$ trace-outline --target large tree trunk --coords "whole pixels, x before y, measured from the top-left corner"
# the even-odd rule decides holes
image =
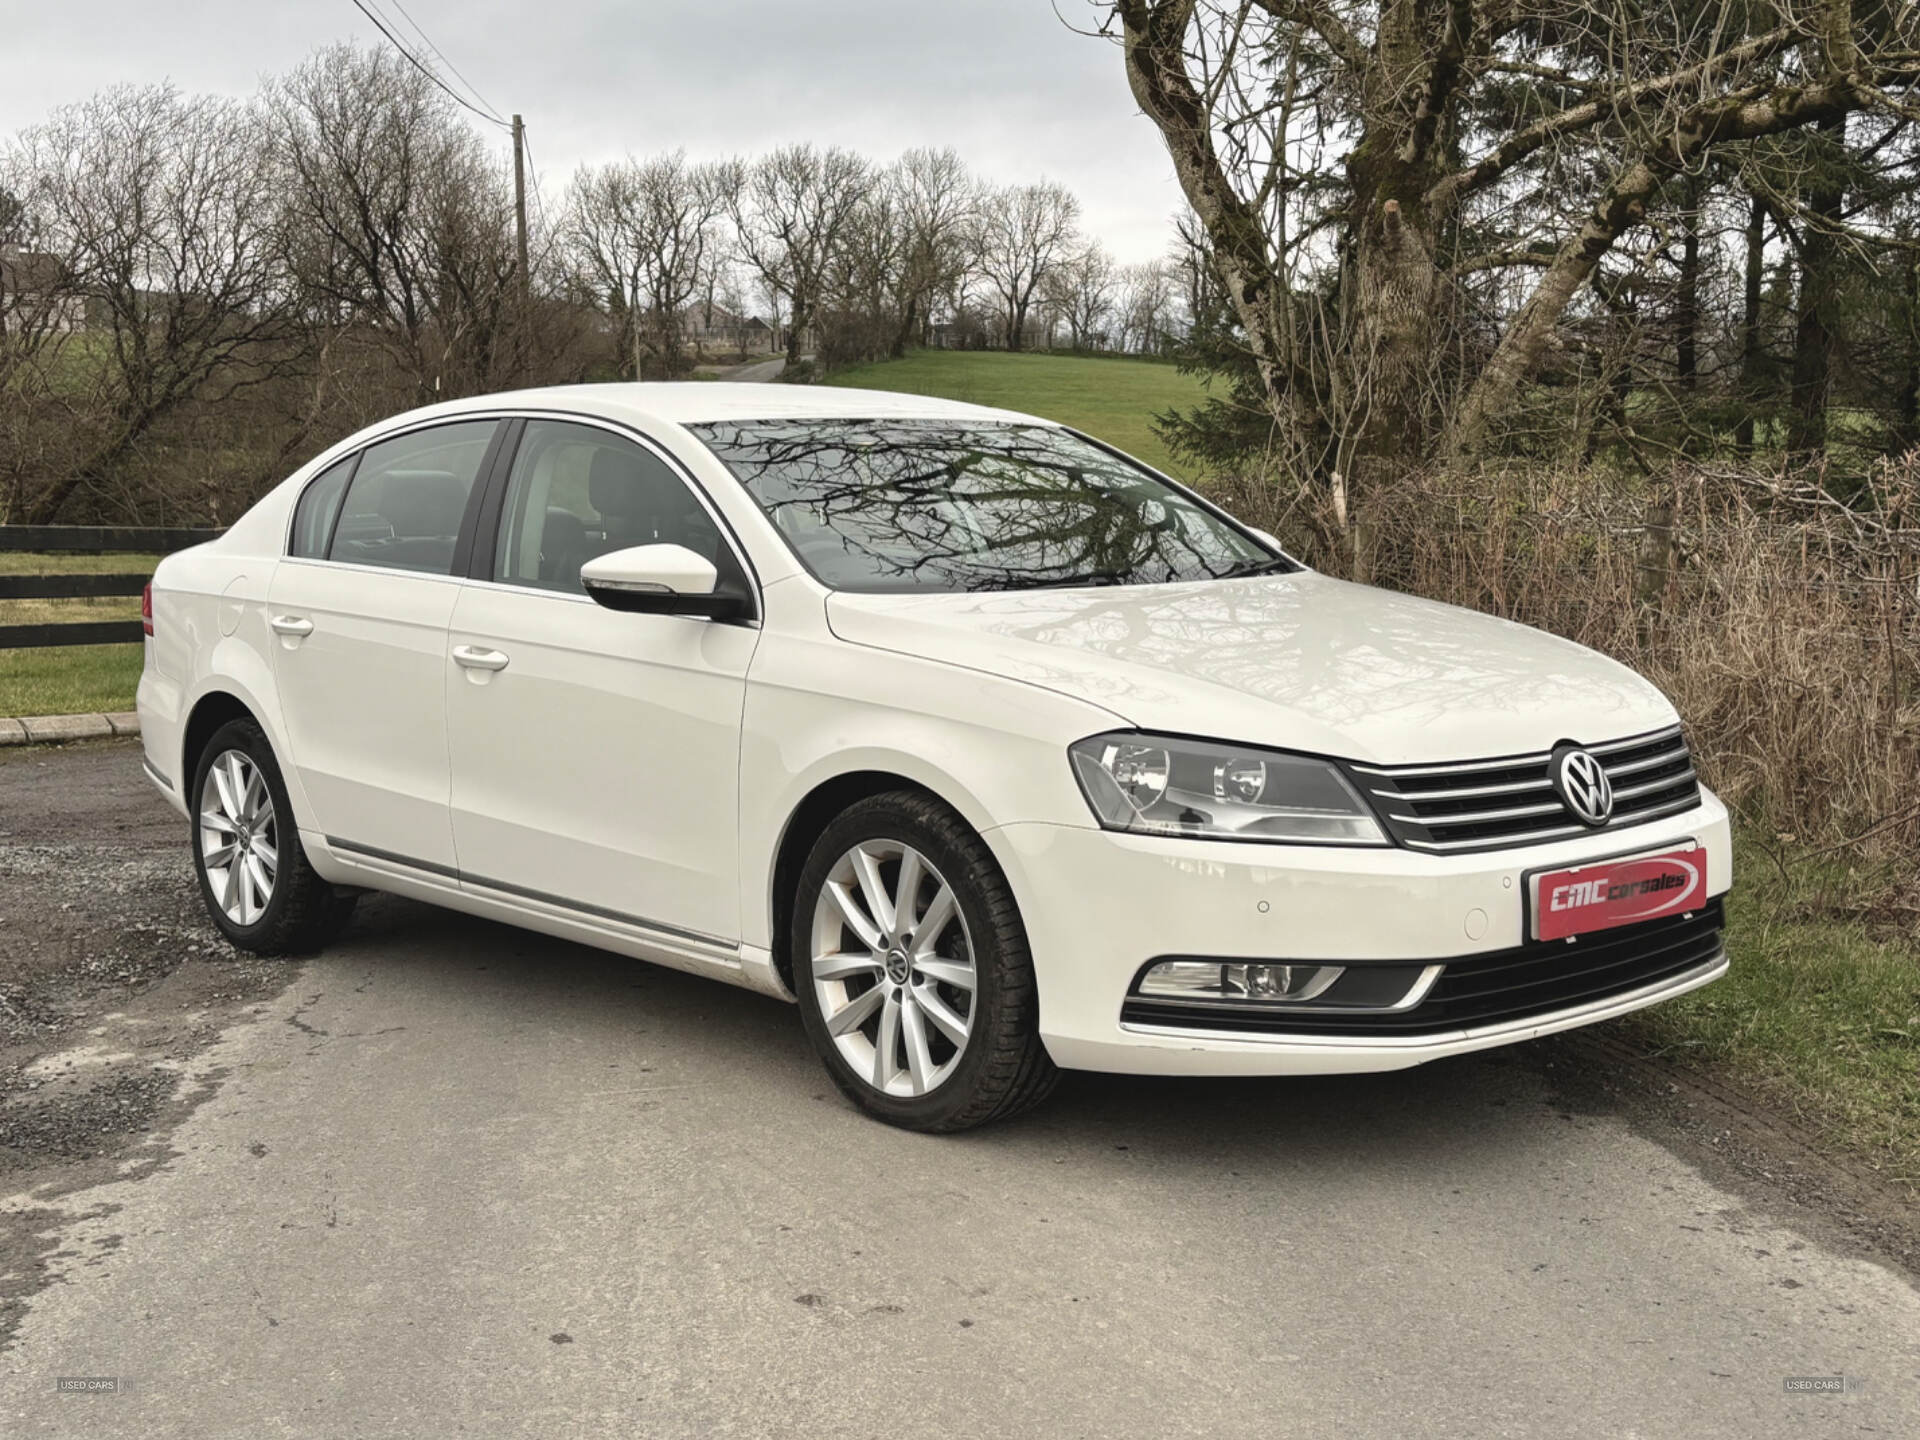
[[[1904,370],[1897,402],[1900,442],[1904,448],[1920,444],[1920,264],[1910,256],[1903,257],[1906,343]]]
[[[1134,98],[1162,132],[1180,186],[1211,242],[1213,261],[1244,334],[1272,414],[1278,419],[1300,404],[1301,397],[1291,392],[1289,358],[1280,354],[1281,316],[1287,303],[1282,280],[1272,270],[1262,215],[1235,190],[1216,154],[1207,110],[1184,67],[1186,30],[1194,11],[1194,0],[1178,0],[1156,5],[1137,0],[1121,4],[1126,72]]]
[[[797,290],[792,301],[785,351],[786,362],[789,367],[797,367],[801,360],[803,332],[811,320],[812,307],[810,301],[803,301]]]
[[[1346,170],[1352,193],[1354,333],[1359,353],[1352,383],[1362,411],[1342,417],[1353,441],[1348,486],[1357,505],[1375,481],[1424,456],[1431,434],[1433,362],[1441,278],[1434,259],[1434,224],[1426,197],[1443,175],[1445,96],[1464,58],[1472,7],[1447,0],[1393,0],[1383,6],[1364,108],[1368,121],[1365,134],[1347,157]]]
[[[1682,248],[1674,310],[1676,378],[1681,391],[1691,394],[1696,389],[1698,373],[1698,334],[1700,314],[1699,298],[1701,274],[1701,204],[1703,187],[1698,176],[1689,176],[1682,213]]]
[[[1835,231],[1841,219],[1844,196],[1838,177],[1838,142],[1845,123],[1842,116],[1821,123],[1813,150],[1816,179],[1804,199],[1808,216],[1802,226],[1799,289],[1787,444],[1790,457],[1804,462],[1823,457],[1827,438],[1827,417],[1836,326],[1840,256]]]
[[[1508,411],[1525,379],[1534,373],[1569,302],[1616,239],[1643,216],[1647,200],[1658,185],[1658,174],[1644,161],[1633,164],[1589,214],[1580,229],[1561,248],[1510,325],[1462,404],[1451,438],[1451,447],[1457,456],[1473,455],[1486,445],[1493,420]]]
[[[919,330],[919,313],[918,296],[908,298],[899,326],[896,329],[889,347],[889,357],[895,359],[903,358]]]
[[[1750,456],[1754,447],[1756,423],[1753,411],[1760,398],[1760,369],[1762,354],[1762,300],[1764,277],[1766,203],[1757,195],[1751,198],[1745,236],[1745,253],[1741,339],[1740,417],[1735,428],[1735,445],[1742,456]]]

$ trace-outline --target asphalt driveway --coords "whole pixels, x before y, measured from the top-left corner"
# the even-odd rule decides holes
[[[9,1262],[25,1309],[0,1353],[0,1432],[9,1436],[698,1435],[779,1434],[1585,1436],[1920,1435],[1920,1290],[1795,1209],[1724,1188],[1606,1106],[1580,1105],[1525,1053],[1465,1059],[1389,1077],[1197,1084],[1078,1076],[1029,1120],[952,1139],[907,1135],[859,1118],[833,1092],[786,1006],[692,978],[401,901],[375,900],[328,955],[277,969],[262,991],[237,970],[227,1010],[196,993],[181,1011],[221,1020],[203,1046],[175,1037],[157,1068],[177,1086],[105,1172],[14,1175],[28,1185],[0,1207],[35,1259]],[[159,886],[185,884],[165,811],[140,792],[134,751],[119,744],[1,773],[0,904],[61,903],[49,851],[76,839],[59,796],[100,792],[140,847],[111,864],[154,866]],[[115,1036],[66,1033],[35,1073],[83,1077]],[[1791,1395],[1787,1377],[1844,1375],[1862,1382],[1855,1394]],[[58,1377],[117,1377],[125,1394],[57,1393]]]

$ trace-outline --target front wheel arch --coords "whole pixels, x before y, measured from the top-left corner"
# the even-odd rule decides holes
[[[816,837],[796,881],[787,927],[790,962],[803,973],[795,987],[803,1028],[841,1092],[863,1111],[890,1124],[931,1132],[952,1132],[1019,1114],[1044,1100],[1059,1076],[1040,1037],[1037,986],[1023,916],[1008,878],[984,837],[952,806],[918,786],[871,794],[839,811]],[[906,1023],[916,1008],[904,998],[895,1037],[869,1000],[887,992],[882,1010],[894,1015],[894,997],[932,984],[946,1003],[946,1034],[962,1024],[961,1053],[943,1062],[944,1074],[929,1088],[894,1093],[891,1078],[911,1066],[917,1079],[927,1059],[927,1040],[921,1039],[917,1054]],[[869,860],[868,878],[858,882],[868,902],[821,899],[849,844],[862,853],[871,842],[919,853],[927,869],[909,871],[903,855],[894,877],[879,868],[887,860]],[[919,915],[933,916],[938,900],[907,908],[914,889],[907,876],[953,891],[933,939],[958,921],[967,953],[932,952],[948,973],[965,969],[972,978],[933,972],[933,963],[921,964]],[[845,1049],[849,1032],[840,1021],[862,1027],[877,1023],[874,1075],[865,1076]],[[856,972],[871,972],[872,985],[831,1008],[833,983]],[[798,963],[825,939],[831,952],[817,985],[814,970]],[[904,1041],[907,1060],[890,1066],[878,1058]],[[973,992],[971,1005],[962,1012],[948,984]],[[891,903],[871,899],[897,882],[902,886]],[[900,914],[911,917],[913,942],[901,939]],[[818,917],[825,914],[839,938],[822,937]],[[882,975],[876,953],[882,944],[890,945]],[[928,998],[916,994],[924,1016]]]
[[[851,806],[874,795],[903,791],[921,794],[952,809],[946,800],[928,787],[891,771],[861,770],[840,774],[820,783],[801,800],[790,815],[779,842],[770,875],[771,949],[775,971],[790,995],[797,995],[791,933],[798,880],[814,845],[830,824]]]

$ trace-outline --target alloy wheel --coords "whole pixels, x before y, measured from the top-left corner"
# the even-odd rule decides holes
[[[257,924],[272,901],[280,861],[275,807],[265,777],[256,761],[241,749],[227,749],[213,760],[202,787],[198,816],[201,864],[212,894],[223,913],[239,927]]]
[[[977,983],[974,949],[954,890],[922,853],[900,842],[877,839],[856,844],[834,864],[816,900],[812,928],[811,981],[824,1025],[842,1059],[875,1090],[903,1099],[927,1095],[948,1079],[964,1055],[973,1029]]]

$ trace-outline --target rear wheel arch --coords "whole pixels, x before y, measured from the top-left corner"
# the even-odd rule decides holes
[[[182,793],[191,805],[193,799],[187,792],[206,745],[222,727],[235,720],[248,720],[265,732],[265,727],[253,709],[233,693],[223,690],[212,690],[200,697],[192,707],[183,731],[181,763],[176,773],[182,777]]]
[[[192,719],[204,721],[204,731],[197,730],[184,788],[196,878],[209,919],[233,946],[261,955],[304,953],[320,948],[342,928],[353,910],[357,891],[335,888],[313,869],[299,836],[298,824],[270,736],[250,709],[230,695],[215,692],[197,701]],[[224,769],[225,783],[216,786],[215,765]]]

